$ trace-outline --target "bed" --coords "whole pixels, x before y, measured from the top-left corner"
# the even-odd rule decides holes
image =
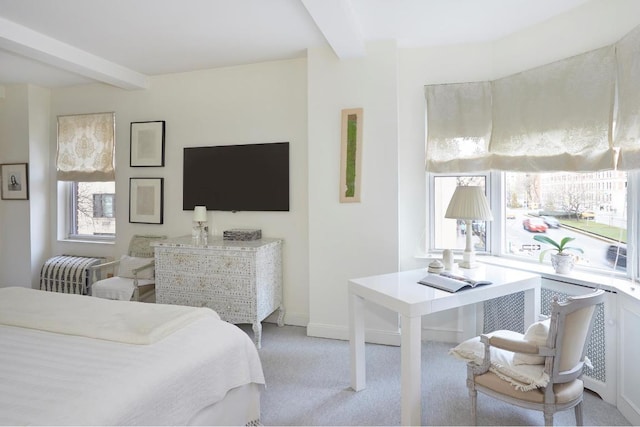
[[[264,377],[257,350],[248,335],[234,325],[224,322],[211,309],[98,299],[86,296],[55,293],[17,287],[0,288],[0,425],[250,425],[259,423],[260,393],[264,385]]]

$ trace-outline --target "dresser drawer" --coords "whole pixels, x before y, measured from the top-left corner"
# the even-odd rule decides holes
[[[189,274],[176,270],[162,272],[157,274],[156,285],[156,293],[163,293],[168,290],[178,290],[185,293],[192,292],[211,296],[220,295],[226,295],[247,298],[255,298],[256,294],[256,281],[254,277],[250,276],[246,276],[215,274],[201,275]]]
[[[255,299],[246,299],[236,298],[221,294],[211,295],[201,293],[183,292],[176,290],[168,290],[157,296],[157,303],[168,304],[182,305],[198,307],[209,307],[218,313],[223,320],[232,323],[252,323],[256,317],[251,314],[256,312]]]
[[[156,271],[179,271],[183,273],[196,275],[209,274],[215,274],[249,276],[255,274],[255,257],[253,253],[240,251],[223,251],[214,254],[204,253],[198,256],[194,256],[193,252],[183,251],[164,251],[160,250],[157,255],[156,266]]]

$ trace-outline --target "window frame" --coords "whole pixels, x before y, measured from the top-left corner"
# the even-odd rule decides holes
[[[64,223],[65,228],[64,239],[74,241],[104,242],[111,243],[115,242],[117,231],[113,235],[101,234],[80,234],[76,233],[77,229],[77,218],[76,211],[77,209],[75,201],[77,200],[77,181],[58,181],[58,183],[63,185],[58,187],[59,191],[62,189],[62,196],[65,200],[65,204],[66,208],[64,212],[65,219]],[[113,219],[117,222],[116,215],[114,215]],[[114,194],[114,201],[115,199],[115,191]]]
[[[427,172],[428,177],[427,182],[427,188],[428,198],[427,210],[429,235],[427,253],[441,253],[445,248],[435,248],[435,205],[434,201],[435,191],[435,179],[441,177],[449,177],[480,176],[485,178],[485,193],[493,214],[494,208],[491,195],[494,191],[493,184],[492,173],[488,172],[464,173],[431,173]],[[485,246],[485,250],[481,251],[476,251],[477,254],[495,254],[492,250],[495,239],[495,233],[493,229],[491,221],[486,221]],[[453,252],[457,254],[462,253],[462,249],[455,249]],[[495,221],[495,213],[494,215],[494,223]]]
[[[534,261],[515,256],[506,252],[506,173],[501,171],[492,171],[488,172],[462,173],[438,173],[426,172],[427,176],[427,229],[429,230],[427,242],[427,253],[440,254],[443,250],[435,248],[435,177],[485,176],[486,194],[494,217],[493,221],[487,223],[486,246],[484,251],[480,251],[476,253],[481,254],[507,258],[522,262],[534,263]],[[577,270],[614,277],[626,277],[634,280],[638,280],[640,265],[639,255],[640,239],[640,171],[627,171],[627,267],[625,272],[613,270],[608,270],[585,266],[576,266]],[[455,251],[456,255],[461,253],[460,249]]]

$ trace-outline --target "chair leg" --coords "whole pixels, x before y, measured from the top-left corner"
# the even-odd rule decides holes
[[[575,415],[576,421],[576,426],[583,426],[583,403],[581,400],[574,408]]]
[[[471,425],[476,426],[477,424],[477,392],[474,387],[473,384],[468,384],[469,386],[469,395],[471,399],[471,411],[472,421]]]

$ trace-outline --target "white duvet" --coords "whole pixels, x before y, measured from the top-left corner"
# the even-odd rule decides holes
[[[199,308],[175,305],[149,304],[132,304],[128,301],[114,301],[98,298],[92,298],[80,295],[49,292],[17,287],[0,288],[0,324],[36,329],[65,334],[136,344],[149,344],[161,339],[197,319],[208,316],[219,319],[219,315],[209,308]]]
[[[0,325],[0,424],[9,425],[185,425],[194,414],[206,406],[222,399],[230,389],[249,383],[264,384],[264,378],[258,354],[251,339],[240,329],[213,316],[203,316],[149,345],[132,344],[50,332],[15,326]]]

